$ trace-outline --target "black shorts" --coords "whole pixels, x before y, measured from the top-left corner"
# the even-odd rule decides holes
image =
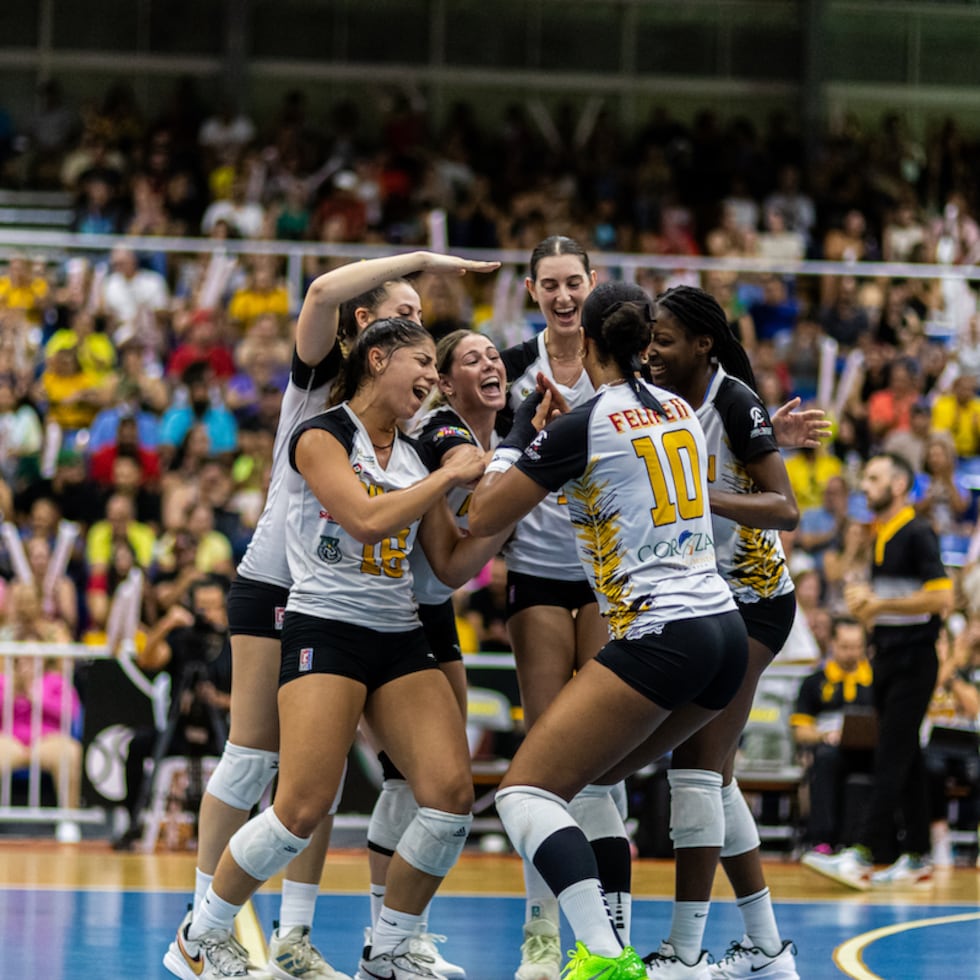
[[[407,632],[386,633],[343,622],[323,619],[288,610],[285,617],[282,635],[282,659],[280,675],[280,686],[309,673],[333,674],[348,677],[365,684],[369,693],[402,676],[426,669],[437,669],[437,662],[430,648],[422,626]]]
[[[748,653],[746,629],[739,613],[731,612],[668,623],[661,632],[633,640],[611,640],[595,658],[638,692],[665,709],[671,710],[692,702],[709,710],[720,710],[728,704],[739,689],[745,674]]]
[[[280,639],[288,593],[288,589],[239,577],[231,583],[227,600],[227,607],[230,635],[242,635]]]
[[[431,650],[440,664],[463,660],[456,624],[455,612],[451,598],[444,602],[436,605],[420,604],[418,610],[421,623]]]
[[[784,646],[793,626],[797,605],[794,590],[779,596],[760,600],[754,603],[737,603],[738,610],[745,624],[749,637],[764,645],[775,656]]]
[[[594,593],[586,580],[560,580],[507,571],[507,585],[506,614],[508,618],[525,609],[536,606],[555,606],[574,611],[597,601]]]

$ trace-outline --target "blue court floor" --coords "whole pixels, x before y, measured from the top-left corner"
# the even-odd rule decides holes
[[[185,909],[186,896],[173,891],[41,888],[19,886],[0,889],[0,979],[5,980],[125,980],[169,977],[160,960]],[[850,976],[870,980],[975,980],[980,977],[980,912],[975,905],[947,905],[883,903],[843,896],[840,901],[782,901],[777,908],[784,935],[795,940],[799,949],[799,971],[803,980]],[[451,895],[435,900],[430,928],[448,935],[443,954],[467,968],[469,980],[512,980],[523,916],[523,901],[517,897]],[[367,897],[347,894],[323,894],[318,902],[314,939],[337,968],[354,974],[368,912]],[[647,952],[666,934],[671,909],[668,901],[650,899],[634,903],[633,936],[641,953]],[[740,932],[738,912],[729,900],[713,903],[705,943],[718,957]],[[257,918],[267,932],[279,906],[276,893],[260,893],[254,900]]]

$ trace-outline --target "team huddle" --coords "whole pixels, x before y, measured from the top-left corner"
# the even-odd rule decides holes
[[[749,977],[797,978],[793,945],[780,934],[761,866],[756,825],[732,775],[735,750],[761,674],[786,641],[796,602],[777,531],[795,527],[799,514],[778,446],[815,445],[827,432],[822,412],[783,407],[771,417],[756,391],[751,366],[717,302],[699,288],[673,287],[654,299],[630,282],[597,283],[587,255],[574,240],[554,235],[532,252],[526,286],[547,324],[535,338],[501,352],[479,332],[458,330],[436,343],[422,325],[419,297],[406,277],[423,270],[450,275],[491,272],[498,264],[420,252],[346,265],[313,280],[299,317],[292,370],[281,413],[266,505],[229,596],[233,673],[230,735],[202,803],[194,902],[163,959],[170,973],[188,979],[257,976],[233,930],[233,917],[263,882],[284,871],[280,914],[262,976],[349,980],[310,942],[313,913],[347,758],[359,726],[379,751],[385,779],[367,829],[372,909],[356,980],[457,980],[468,972],[445,959],[429,926],[429,904],[467,842],[474,796],[465,726],[466,682],[451,595],[501,552],[508,568],[507,613],[527,733],[497,791],[496,810],[525,869],[526,917],[514,980]],[[668,936],[642,959],[631,938],[631,856],[622,779],[670,752],[671,833],[676,855],[675,903]],[[701,946],[718,859],[731,881],[746,931],[716,963]],[[567,962],[559,941],[561,912],[575,936]],[[248,819],[277,773],[274,803]]]

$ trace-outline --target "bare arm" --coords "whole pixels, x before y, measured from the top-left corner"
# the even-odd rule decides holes
[[[504,472],[493,472],[485,474],[471,497],[468,514],[470,533],[476,536],[485,537],[496,535],[508,529],[541,502],[547,496],[548,490],[512,466]]]
[[[799,522],[799,510],[782,457],[775,450],[745,465],[746,471],[761,492],[744,494],[724,491],[709,490],[709,501],[712,512],[747,527],[783,530],[793,530]]]
[[[906,615],[923,614],[948,616],[952,610],[954,598],[952,586],[932,589],[923,588],[901,597],[883,597],[876,594],[867,583],[856,583],[845,587],[844,597],[849,611],[867,627],[871,626],[881,614]]]
[[[324,430],[310,429],[301,434],[295,449],[296,466],[318,500],[344,529],[362,544],[373,544],[414,522],[431,509],[452,487],[469,483],[483,472],[483,454],[474,446],[471,453],[458,453],[441,468],[410,487],[392,492],[371,496],[352,471],[347,453],[339,441]]]
[[[499,550],[509,535],[511,529],[510,525],[496,535],[489,537],[478,537],[462,534],[453,520],[447,504],[443,501],[432,508],[426,515],[419,529],[419,541],[434,572],[441,581],[452,588],[459,588],[475,575]]]
[[[297,323],[296,345],[298,355],[303,362],[310,365],[318,364],[332,350],[337,334],[339,310],[341,304],[388,281],[425,270],[442,273],[462,275],[467,271],[489,272],[499,267],[499,263],[474,261],[423,251],[417,251],[399,255],[350,263],[317,277],[309,287]]]

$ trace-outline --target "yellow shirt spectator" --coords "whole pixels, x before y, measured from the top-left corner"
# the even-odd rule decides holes
[[[112,558],[112,545],[115,535],[112,518],[108,518],[92,525],[86,539],[86,559],[90,567],[97,566],[108,566]],[[143,568],[148,568],[153,558],[156,536],[152,528],[141,522],[130,520],[125,525],[125,537],[132,548],[138,564]]]
[[[980,453],[980,400],[976,393],[976,378],[970,375],[962,375],[954,381],[951,392],[938,397],[933,405],[932,416],[932,427],[934,431],[949,433],[952,437],[957,454],[960,458],[974,456]]]
[[[228,310],[230,319],[240,322],[247,327],[259,317],[266,314],[273,314],[283,320],[289,314],[289,296],[285,285],[265,290],[247,287],[240,289],[233,294]]]
[[[12,276],[8,275],[0,277],[0,307],[15,311],[20,311],[32,325],[41,325],[44,308],[47,304],[50,291],[48,283],[41,277],[19,281]]]
[[[789,456],[785,462],[786,468],[800,511],[813,507],[821,506],[826,483],[832,477],[842,475],[843,465],[840,459],[822,450],[801,449]]]

